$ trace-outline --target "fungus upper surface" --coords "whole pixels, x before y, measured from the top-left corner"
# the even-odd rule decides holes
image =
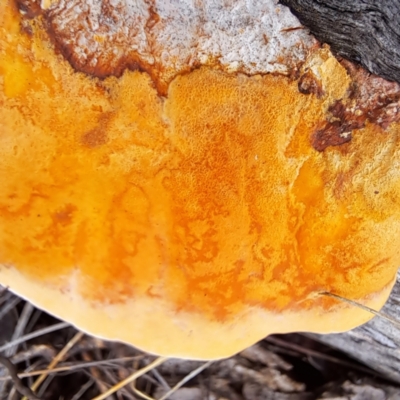
[[[388,296],[400,259],[400,149],[398,136],[396,84],[386,88],[386,102],[367,105],[361,93],[362,74],[335,59],[326,48],[319,48],[314,39],[296,35],[295,48],[309,49],[299,58],[281,58],[286,70],[279,74],[252,74],[252,61],[238,73],[224,67],[224,55],[220,55],[217,63],[189,64],[166,75],[164,67],[145,72],[124,68],[102,80],[84,68],[77,70],[76,56],[60,51],[61,32],[54,28],[55,21],[77,34],[79,23],[65,16],[81,2],[71,0],[39,5],[32,2],[1,2],[0,14],[0,282],[45,309],[98,336],[122,340],[154,353],[191,358],[215,358],[229,356],[271,333],[305,330],[319,332],[345,331],[366,321],[370,315],[320,295],[327,291],[380,308]],[[263,21],[269,19],[274,1],[258,7],[247,8]],[[173,3],[155,4],[152,11],[158,24]],[[101,16],[102,2],[87,2],[91,15]],[[298,79],[286,75],[295,62]],[[131,11],[136,16],[151,11],[140,7]],[[113,39],[106,43],[106,36],[98,42],[113,49]],[[179,17],[186,19],[184,6]],[[204,2],[206,11],[212,2]]]

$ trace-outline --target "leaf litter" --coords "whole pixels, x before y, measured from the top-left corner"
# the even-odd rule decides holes
[[[87,335],[37,309],[0,286],[0,400],[56,400],[130,400],[136,399],[159,400],[310,400],[315,399],[346,400],[400,400],[400,382],[389,382],[383,376],[332,348],[304,334],[273,335],[228,359],[207,362],[164,358],[151,355],[124,344],[106,341]]]

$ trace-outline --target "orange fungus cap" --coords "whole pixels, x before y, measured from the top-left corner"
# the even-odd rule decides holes
[[[367,84],[362,70],[337,60],[302,29],[288,30],[300,23],[275,1],[237,1],[236,9],[213,9],[213,2],[204,0],[204,15],[175,12],[180,2],[167,1],[149,8],[138,1],[21,1],[0,2],[0,282],[42,308],[92,334],[121,341],[160,355],[202,359],[226,358],[270,334],[296,331],[333,332],[348,330],[370,319],[370,314],[320,294],[328,291],[379,309],[389,295],[400,260],[400,127],[390,112],[385,118],[366,112],[374,107],[355,89]],[[229,18],[248,12],[248,19],[229,25]],[[281,39],[277,40],[274,30],[279,28]],[[280,18],[281,25],[269,23]]]

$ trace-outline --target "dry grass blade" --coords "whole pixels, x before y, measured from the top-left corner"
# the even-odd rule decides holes
[[[4,303],[7,303],[3,306],[2,307],[0,311],[0,320],[6,315],[14,308],[15,308],[17,304],[21,302],[21,299],[16,297],[12,297],[12,298]]]
[[[94,382],[98,388],[100,392],[103,392],[107,390],[108,386],[102,381],[100,372],[98,368],[93,366],[89,368],[90,372],[90,374],[92,377]],[[88,362],[92,361],[90,357],[89,352],[83,352],[82,355],[83,360]]]
[[[70,349],[83,337],[84,333],[82,332],[78,332],[64,347],[54,358],[49,365],[47,369],[51,370],[61,361],[62,361]],[[38,377],[38,378],[34,383],[31,388],[32,392],[35,392],[40,385],[45,379],[47,376],[47,374],[43,374]],[[27,400],[25,397],[23,400]]]
[[[192,379],[199,374],[213,363],[213,361],[209,361],[194,370],[184,378],[175,385],[172,389],[162,396],[159,400],[165,400],[190,380]]]
[[[72,400],[79,400],[86,391],[94,384],[94,380],[88,380],[79,390],[71,399]]]
[[[27,341],[41,336],[52,332],[66,328],[70,326],[70,324],[65,322],[61,322],[36,331],[30,333],[23,336],[16,340],[11,341],[0,347],[0,353],[16,345],[23,343]]]
[[[123,380],[116,385],[110,388],[109,390],[102,394],[94,398],[93,400],[103,400],[117,391],[126,385],[127,385],[148,372],[165,362],[168,359],[165,357],[159,357],[151,363],[145,367],[137,371],[136,371],[127,378]]]
[[[166,390],[170,390],[171,388],[164,378],[163,377],[157,370],[158,369],[154,369],[151,371],[152,373],[158,381]]]
[[[89,368],[93,366],[108,365],[115,363],[125,362],[129,362],[140,356],[134,356],[130,357],[125,357],[112,359],[108,360],[96,361],[89,362],[75,363],[71,365],[50,369],[45,369],[27,372],[21,373],[19,374],[20,378],[24,378],[36,376],[44,374],[46,375],[63,372],[68,372],[85,369],[85,368]],[[11,380],[11,378],[7,376],[8,377],[0,377],[0,381],[4,381]]]
[[[13,334],[11,340],[12,343],[21,337],[26,327],[29,322],[31,316],[34,311],[34,306],[30,303],[26,302],[24,306],[21,314],[19,318]],[[14,355],[15,355],[16,351],[17,351],[18,345],[14,345],[16,346],[10,347],[5,351],[5,353],[6,357],[10,357]]]
[[[149,396],[145,393],[136,388],[136,380],[133,380],[130,385],[131,390],[140,398],[147,400],[153,400],[155,399]],[[134,371],[135,369],[136,371],[139,367],[139,360],[135,360],[135,361],[133,364]],[[152,369],[151,373],[152,371],[153,375],[155,370],[156,372],[156,369]]]
[[[146,400],[156,400],[152,397],[151,397],[144,393],[140,391],[135,387],[130,388],[133,390],[133,391],[137,396]]]
[[[386,320],[394,325],[398,328],[400,329],[400,321],[399,321],[384,313],[373,309],[355,301],[341,296],[339,295],[328,292],[323,292],[319,294],[321,295],[328,296],[336,299],[341,301],[359,308],[370,313],[380,317]]]

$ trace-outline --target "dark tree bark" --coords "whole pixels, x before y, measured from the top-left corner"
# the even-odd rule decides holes
[[[387,79],[400,82],[400,0],[280,0],[281,4],[288,6],[299,19],[315,36],[320,41],[330,45],[333,52],[350,60],[361,64],[371,72]]]

